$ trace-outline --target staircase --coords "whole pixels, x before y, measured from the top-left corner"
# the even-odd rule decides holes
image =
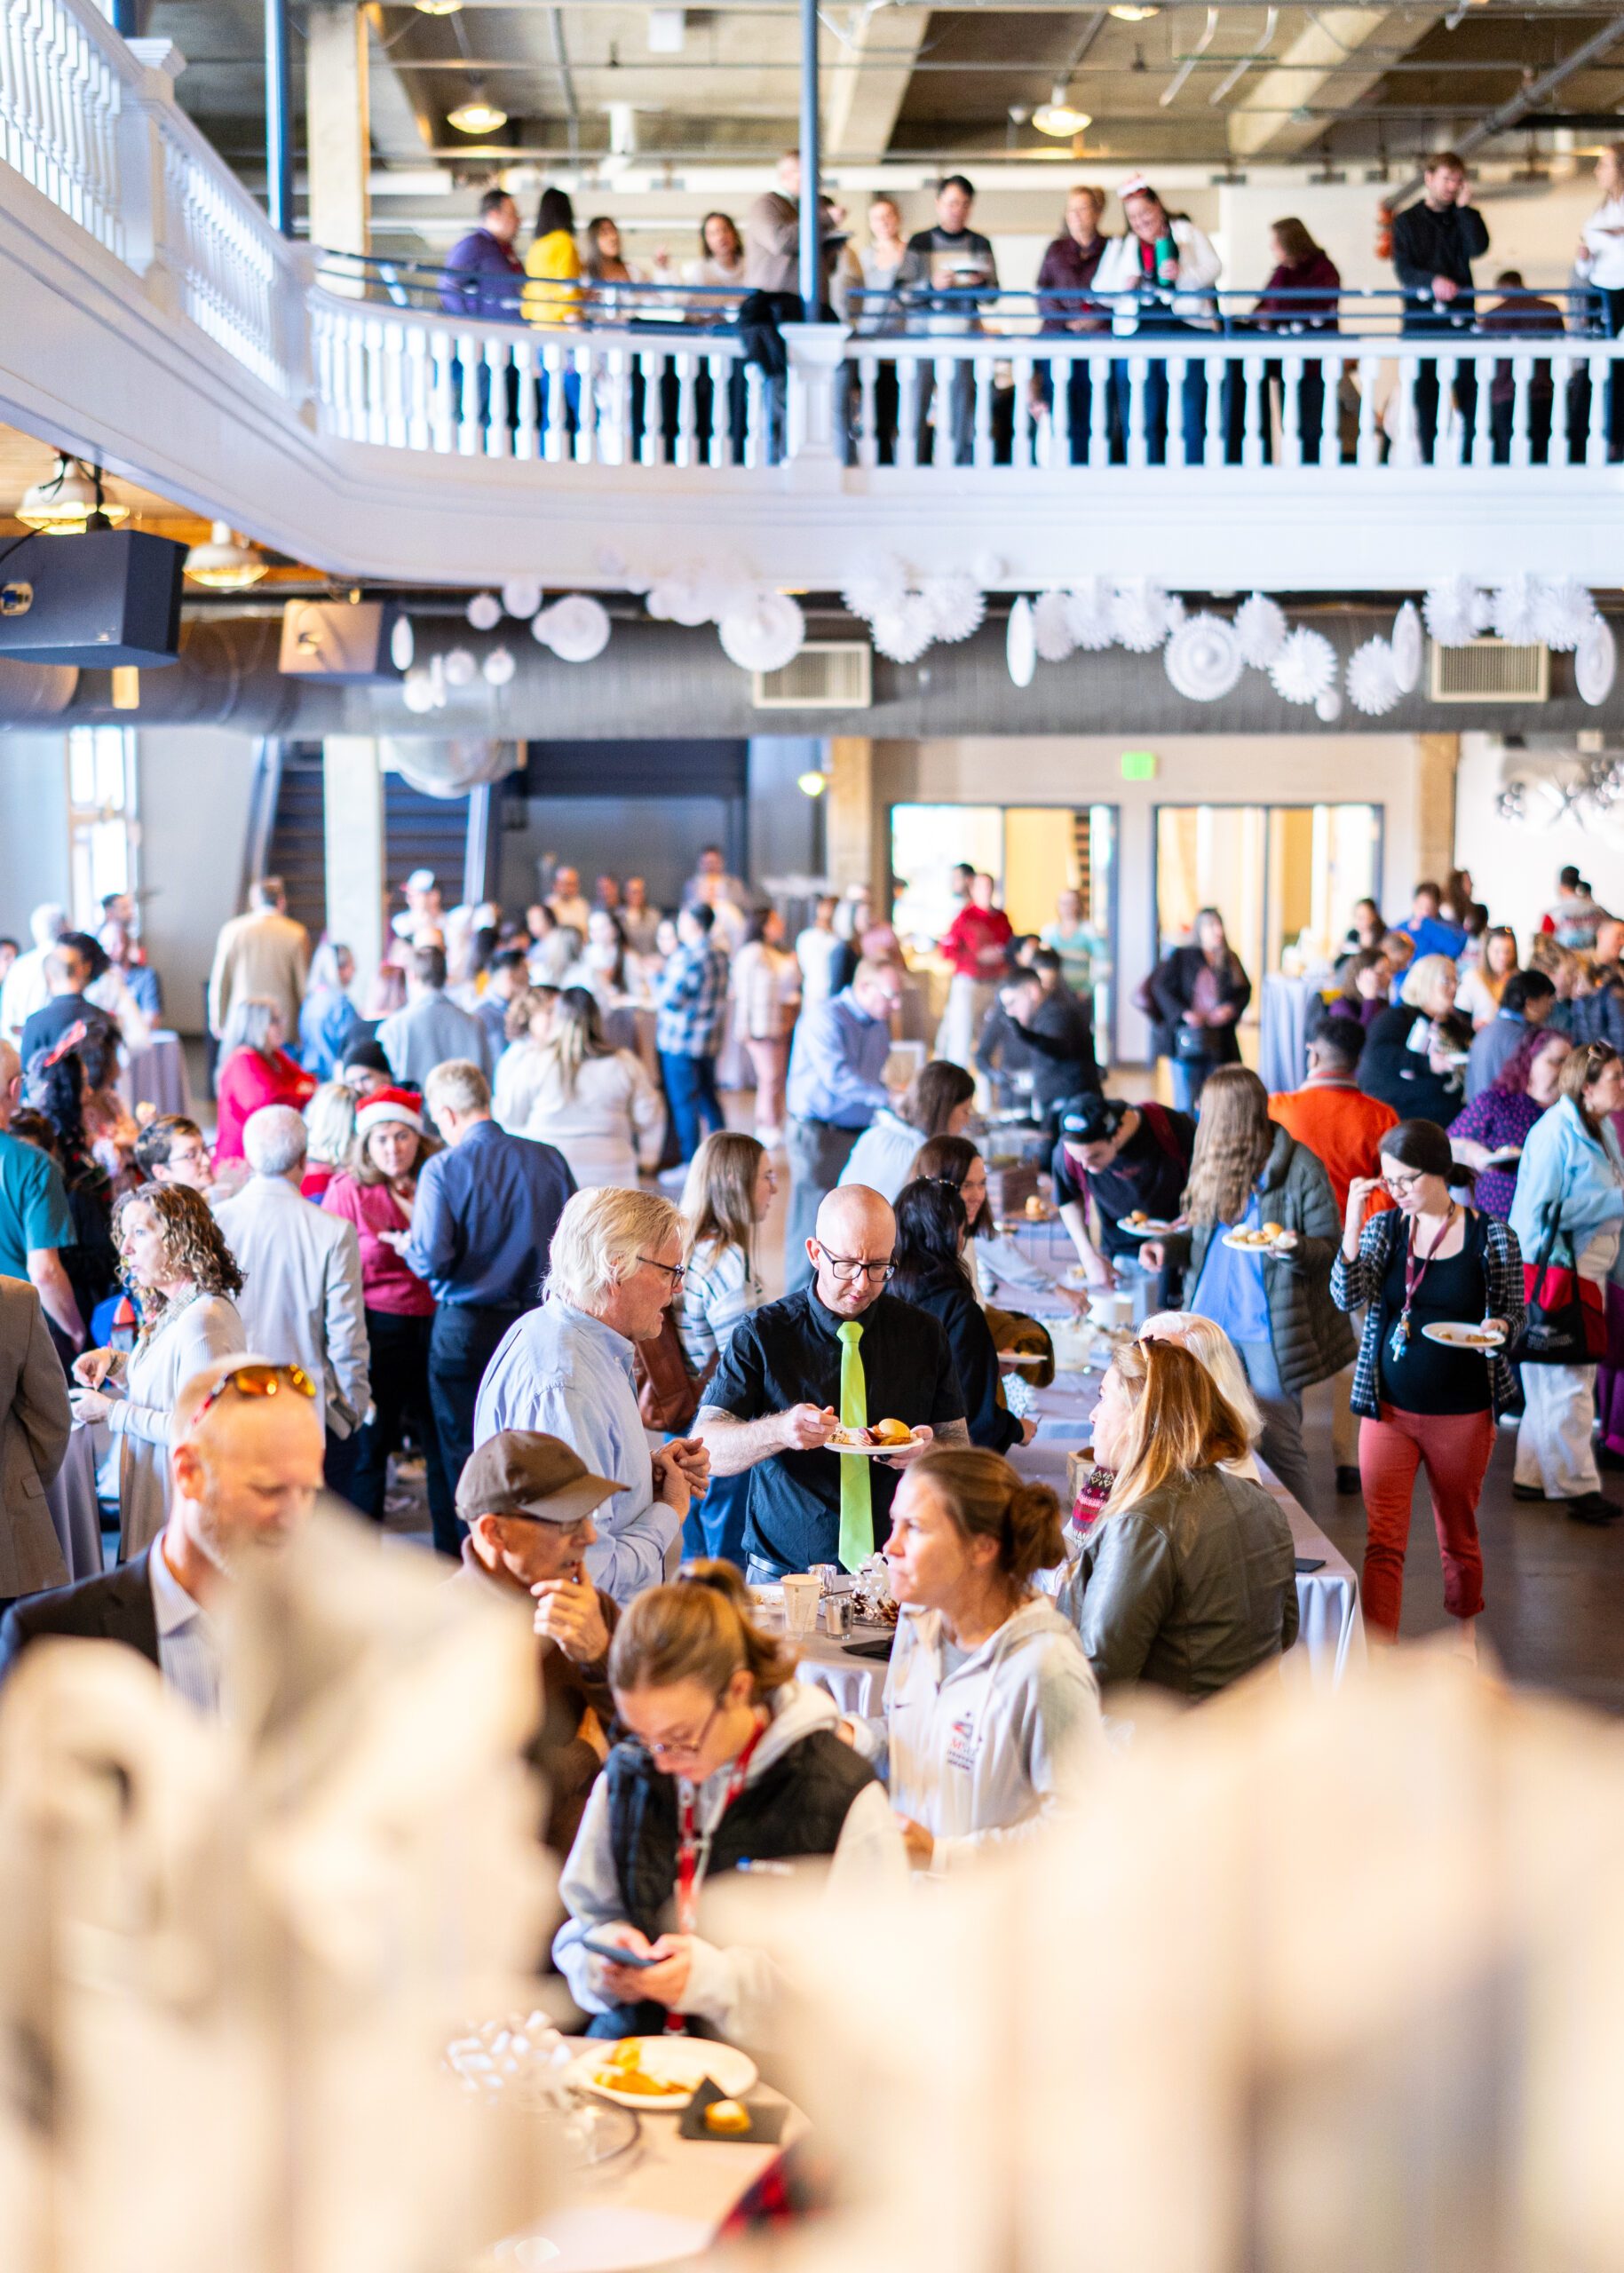
[[[284,881],[289,914],[306,926],[314,941],[326,929],[326,859],[324,781],[320,742],[283,742],[269,834],[262,863],[250,863],[255,873],[278,874]],[[384,774],[385,873],[396,889],[415,868],[426,867],[434,872],[448,909],[461,901],[471,810],[470,798],[436,799],[412,788],[400,774]]]
[[[414,788],[400,773],[384,774],[386,875],[396,888],[417,867],[434,873],[447,910],[461,903],[471,807],[468,796],[443,800]]]

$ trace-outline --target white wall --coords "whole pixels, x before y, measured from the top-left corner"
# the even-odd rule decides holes
[[[25,948],[31,943],[27,922],[33,907],[50,900],[67,907],[70,900],[65,733],[59,732],[0,734],[0,933],[16,937]]]
[[[142,828],[139,865],[144,892],[143,927],[147,953],[162,982],[166,1020],[183,1034],[200,1034],[204,1026],[202,996],[219,928],[238,908],[253,769],[253,739],[218,729],[148,730],[137,734],[138,800]],[[0,751],[10,748],[11,738],[0,738]]]
[[[1563,865],[1578,865],[1599,900],[1609,908],[1624,911],[1624,817],[1542,825],[1549,804],[1536,794],[1526,799],[1529,818],[1520,822],[1501,820],[1494,812],[1494,800],[1511,776],[1528,769],[1529,753],[1505,749],[1497,736],[1463,735],[1457,778],[1456,860],[1471,873],[1477,897],[1488,906],[1494,922],[1512,924],[1525,954],[1529,938],[1554,898],[1557,875]]]

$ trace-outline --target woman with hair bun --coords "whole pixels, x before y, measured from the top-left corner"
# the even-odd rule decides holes
[[[915,1864],[940,1872],[987,1848],[1032,1834],[1063,1805],[1069,1774],[1104,1744],[1097,1688],[1073,1628],[1033,1583],[1036,1572],[1066,1561],[1058,1501],[1048,1485],[1026,1483],[1004,1458],[988,1450],[950,1448],[927,1453],[909,1467],[894,1499],[885,1554],[900,1612],[880,1717],[851,1724],[857,1745],[881,1766]]]
[[[1462,1647],[1472,1649],[1472,1622],[1482,1608],[1482,1561],[1476,1512],[1494,1440],[1496,1417],[1514,1401],[1514,1376],[1502,1351],[1521,1331],[1525,1314],[1521,1251],[1510,1227],[1456,1199],[1456,1189],[1470,1192],[1472,1170],[1454,1160],[1447,1135],[1431,1120],[1400,1121],[1379,1139],[1380,1176],[1351,1182],[1342,1244],[1331,1277],[1331,1298],[1345,1311],[1367,1306],[1351,1401],[1359,1422],[1359,1470],[1368,1523],[1361,1591],[1367,1623],[1383,1639],[1397,1638],[1415,1472],[1425,1465],[1444,1572],[1446,1610],[1462,1623]],[[1446,1322],[1500,1327],[1505,1342],[1477,1349],[1442,1345],[1426,1336],[1426,1327]],[[1395,1204],[1366,1220],[1367,1201],[1382,1189]]]
[[[1093,1422],[1094,1455],[1115,1477],[1102,1515],[1088,1535],[1078,1564],[1080,1635],[1100,1686],[1139,1681],[1192,1699],[1208,1696],[1282,1655],[1296,1640],[1299,1620],[1293,1538],[1285,1513],[1263,1485],[1233,1472],[1250,1449],[1246,1427],[1197,1356],[1174,1341],[1142,1340],[1119,1350],[1105,1376]]]
[[[901,1850],[883,1794],[869,1767],[840,1736],[836,1705],[825,1691],[796,1681],[793,1653],[753,1622],[751,1597],[739,1572],[726,1561],[693,1563],[676,1582],[638,1594],[620,1620],[609,1653],[608,1677],[623,1734],[593,1786],[558,1889],[568,1916],[554,1941],[554,1960],[597,2037],[657,2032],[679,2014],[693,2034],[759,2039],[772,1991],[772,1959],[758,1948],[720,1946],[698,1932],[703,1886],[718,1873],[798,1858],[826,1857],[842,1876],[901,1872]],[[647,1968],[618,1965],[584,1947],[588,1937],[658,1960]]]

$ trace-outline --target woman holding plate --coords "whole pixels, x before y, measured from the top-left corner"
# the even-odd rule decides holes
[[[1380,1139],[1380,1177],[1351,1184],[1343,1239],[1331,1278],[1331,1297],[1346,1311],[1367,1305],[1351,1404],[1360,1419],[1359,1466],[1368,1526],[1361,1590],[1367,1620],[1382,1639],[1397,1638],[1415,1472],[1426,1467],[1444,1573],[1446,1610],[1462,1623],[1462,1648],[1472,1651],[1473,1622],[1482,1608],[1482,1561],[1476,1515],[1499,1415],[1515,1398],[1513,1375],[1502,1350],[1523,1327],[1522,1253],[1510,1228],[1455,1197],[1472,1184],[1472,1170],[1454,1160],[1445,1131],[1428,1120],[1399,1122]],[[1383,1188],[1395,1205],[1366,1219],[1367,1201]]]

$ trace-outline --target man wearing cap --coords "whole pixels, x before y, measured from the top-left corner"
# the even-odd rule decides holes
[[[392,919],[391,928],[396,937],[411,940],[416,946],[443,943],[444,915],[441,894],[433,871],[420,867],[408,876],[401,890],[407,905],[404,912]]]
[[[1137,1211],[1157,1222],[1171,1222],[1179,1216],[1193,1148],[1194,1123],[1190,1116],[1149,1102],[1134,1105],[1121,1099],[1083,1096],[1064,1114],[1051,1163],[1056,1201],[1091,1286],[1108,1289],[1117,1283],[1116,1265],[1136,1260],[1141,1239],[1118,1226]],[[1091,1199],[1098,1217],[1098,1244],[1090,1232],[1087,1210]],[[1168,1300],[1165,1284],[1159,1292],[1159,1303]]]
[[[561,1857],[568,1854],[592,1782],[606,1757],[614,1709],[607,1674],[608,1650],[620,1613],[613,1598],[592,1584],[584,1569],[584,1552],[598,1540],[592,1513],[622,1486],[590,1472],[567,1444],[543,1432],[509,1429],[479,1445],[463,1470],[456,1494],[457,1513],[469,1530],[462,1548],[463,1569],[454,1584],[492,1588],[530,1611],[540,1645],[543,1713],[527,1755],[546,1778],[551,1795],[546,1842]]]

